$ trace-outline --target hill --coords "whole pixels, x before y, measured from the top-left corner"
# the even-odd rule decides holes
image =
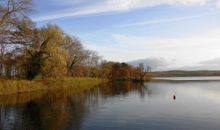
[[[184,77],[199,76],[220,76],[220,72],[219,70],[217,71],[201,70],[199,71],[191,71],[177,70],[174,70],[170,71],[164,71],[150,72],[150,75],[152,75],[152,77]]]

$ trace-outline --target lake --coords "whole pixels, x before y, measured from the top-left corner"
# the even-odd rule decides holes
[[[174,79],[154,81],[142,84],[136,84],[129,82],[120,82],[101,85],[78,94],[74,94],[70,91],[59,91],[16,95],[0,97],[0,129],[3,130],[145,130],[149,129],[154,130],[220,130],[220,81],[211,79],[201,80],[193,80],[181,78],[177,80]]]

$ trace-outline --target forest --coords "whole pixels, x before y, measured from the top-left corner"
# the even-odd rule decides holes
[[[140,64],[137,68],[126,63],[113,62],[104,60],[95,51],[86,49],[77,36],[72,36],[64,32],[58,25],[50,24],[41,27],[37,27],[36,23],[31,20],[30,15],[35,12],[32,1],[30,0],[1,0],[0,3],[0,75],[1,79],[23,79],[28,80],[53,78],[70,77],[92,77],[110,79],[114,80],[123,79],[133,79],[144,80],[145,75],[151,70],[143,64]]]

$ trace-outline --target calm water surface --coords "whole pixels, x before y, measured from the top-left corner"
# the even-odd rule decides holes
[[[60,91],[40,94],[18,95],[7,97],[0,97],[0,129],[3,130],[145,130],[149,129],[156,130],[220,130],[220,81],[168,81],[156,81],[143,84],[134,84],[127,82],[102,85],[78,94],[72,94],[71,91]]]

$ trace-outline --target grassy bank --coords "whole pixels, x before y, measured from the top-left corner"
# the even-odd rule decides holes
[[[26,80],[0,80],[0,95],[7,95],[21,93],[39,91],[46,90],[65,89],[70,89],[73,91],[79,92],[83,90],[88,89],[97,85],[105,81],[105,80],[97,78],[64,78],[60,79],[56,79],[38,80],[34,80],[30,81]]]

